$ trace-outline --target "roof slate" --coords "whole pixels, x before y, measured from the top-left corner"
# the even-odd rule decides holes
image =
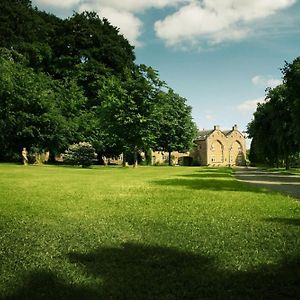
[[[203,131],[199,131],[198,134],[197,140],[204,140],[215,130],[201,130]]]
[[[198,136],[196,140],[206,140],[206,139],[211,133],[215,131],[215,129],[211,129],[213,130],[203,130],[198,132]],[[233,129],[229,130],[219,130],[226,136],[228,136],[231,132],[232,134]]]

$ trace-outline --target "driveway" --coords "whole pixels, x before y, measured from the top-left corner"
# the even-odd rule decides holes
[[[276,191],[284,193],[294,197],[300,199],[300,175],[288,175],[268,172],[264,171],[254,168],[248,168],[235,168],[235,176],[239,181],[248,183],[263,188],[267,188]]]

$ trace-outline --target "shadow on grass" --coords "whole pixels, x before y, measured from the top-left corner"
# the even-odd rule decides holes
[[[232,174],[232,169],[228,168],[204,168],[199,170],[198,169],[197,173],[216,174],[221,174],[228,175]]]
[[[247,184],[237,181],[233,175],[230,169],[218,169],[208,168],[206,169],[198,170],[191,174],[174,175],[178,178],[171,179],[167,179],[151,181],[156,185],[167,186],[182,187],[199,190],[224,191],[232,191],[249,192],[264,193],[267,191],[263,188],[260,188]]]
[[[80,286],[60,280],[55,274],[48,272],[33,272],[24,282],[24,287],[5,299],[120,299],[230,299],[297,299],[300,292],[300,256],[295,257],[287,261],[283,261],[277,265],[264,265],[252,271],[246,272],[231,272],[222,270],[213,257],[204,256],[181,252],[176,249],[127,243],[117,248],[101,248],[89,253],[69,253],[69,260],[79,268],[79,272],[94,280],[94,286]]]
[[[50,271],[46,270],[38,270],[32,272],[24,279],[23,286],[17,291],[6,297],[0,299],[3,300],[41,300],[46,299],[44,300],[82,299],[95,299],[95,292],[91,289],[70,284],[61,279],[54,273]]]
[[[300,226],[300,219],[298,218],[267,218],[263,219],[264,221],[273,222],[289,225]]]
[[[202,173],[192,174],[181,175],[178,177],[193,178],[200,178],[198,179],[205,178],[232,178],[232,175],[227,173],[213,173],[200,172]]]
[[[155,185],[166,186],[183,187],[198,190],[224,191],[232,191],[249,192],[264,193],[265,191],[264,189],[260,189],[256,187],[242,183],[237,181],[231,177],[226,177],[215,179],[212,175],[207,178],[203,176],[199,176],[191,174],[191,176],[187,175],[182,175],[179,177],[187,177],[185,178],[181,178],[160,180],[152,181]]]

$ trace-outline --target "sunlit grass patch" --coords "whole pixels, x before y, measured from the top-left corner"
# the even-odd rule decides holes
[[[26,167],[14,165],[0,165],[0,258],[1,262],[0,285],[0,298],[9,299],[200,299],[221,298],[225,299],[294,298],[299,294],[300,203],[289,197],[248,186],[235,180],[230,169],[223,168],[171,167],[109,168],[99,167],[88,169],[49,166],[41,167]]]

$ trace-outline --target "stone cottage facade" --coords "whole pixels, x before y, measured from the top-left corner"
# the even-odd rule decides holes
[[[169,154],[168,152],[160,151],[152,151],[152,165],[158,165],[167,164],[169,160]],[[171,153],[171,159],[172,165],[178,165],[181,159],[185,157],[189,157],[190,153],[188,152],[182,152],[174,151],[172,152]]]
[[[244,135],[238,130],[236,125],[234,125],[231,130],[220,130],[219,126],[214,126],[214,129],[210,130],[206,130],[200,131],[198,137],[195,141],[196,145],[196,150],[194,154],[194,158],[198,160],[201,165],[210,166],[238,166],[245,165],[246,161],[246,143]]]

